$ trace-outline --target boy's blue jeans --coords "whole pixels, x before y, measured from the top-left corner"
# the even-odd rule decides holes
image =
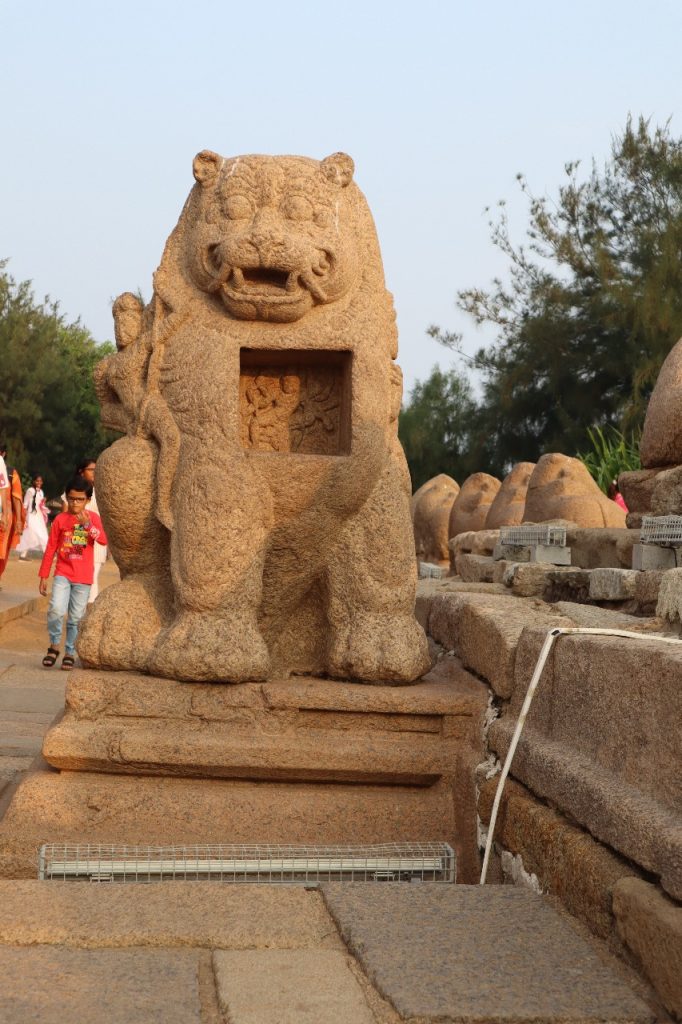
[[[79,623],[86,609],[90,588],[89,584],[76,584],[61,576],[54,576],[51,594],[47,615],[47,624],[50,644],[58,648],[61,640],[63,616],[67,613],[65,654],[74,656]]]

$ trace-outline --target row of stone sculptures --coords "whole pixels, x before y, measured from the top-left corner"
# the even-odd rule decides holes
[[[537,464],[526,462],[518,463],[502,481],[486,473],[476,473],[467,478],[461,487],[449,476],[440,474],[419,488],[412,497],[412,512],[416,552],[420,560],[439,563],[449,560],[448,542],[460,533],[520,524],[567,520],[581,527],[625,527],[625,512],[603,494],[581,461],[558,453],[549,453],[541,457]]]

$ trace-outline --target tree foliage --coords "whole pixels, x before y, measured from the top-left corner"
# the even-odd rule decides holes
[[[579,161],[565,165],[566,179],[554,200],[533,195],[523,175],[518,180],[528,203],[529,221],[525,243],[518,245],[512,240],[504,203],[500,204],[498,220],[491,222],[491,240],[509,261],[507,280],[495,279],[489,289],[470,288],[458,292],[458,305],[479,324],[493,325],[498,339],[475,355],[473,363],[480,376],[483,391],[476,413],[479,437],[485,439],[490,465],[498,472],[519,460],[535,460],[546,450],[574,454],[586,446],[588,428],[619,429],[629,434],[641,428],[648,400],[662,362],[682,333],[682,140],[672,138],[668,125],[652,129],[646,120],[628,121],[622,135],[613,139],[610,157],[603,169],[593,163],[589,175],[581,180]],[[432,336],[458,351],[461,337],[432,327]]]
[[[6,261],[0,263],[0,437],[8,445],[8,460],[24,478],[38,472],[44,477],[46,494],[59,494],[77,462],[84,457],[97,456],[115,437],[99,425],[99,409],[92,378],[93,367],[105,355],[115,350],[110,343],[98,344],[79,322],[67,323],[59,311],[58,304],[47,298],[41,303],[36,302],[30,282],[16,283],[6,270]]]
[[[472,472],[470,457],[470,425],[474,406],[470,386],[464,377],[454,368],[445,372],[435,367],[425,382],[417,382],[411,392],[408,404],[400,413],[399,434],[410,468],[414,490],[438,473],[447,473],[459,482]]]

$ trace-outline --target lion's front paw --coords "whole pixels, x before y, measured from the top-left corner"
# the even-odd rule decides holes
[[[240,682],[266,680],[270,665],[268,649],[255,623],[243,617],[221,617],[217,613],[183,612],[173,624],[159,634],[150,662],[150,671],[156,675],[192,681]]]
[[[361,681],[400,684],[412,683],[429,670],[430,662],[427,638],[413,616],[366,612],[361,612],[352,618],[350,627],[333,634],[327,661],[327,669],[330,675],[341,678],[349,678]]]
[[[163,626],[161,615],[148,586],[139,579],[130,578],[106,588],[89,608],[80,625],[77,647],[80,658],[85,666],[120,670],[146,671],[149,657],[159,632]]]

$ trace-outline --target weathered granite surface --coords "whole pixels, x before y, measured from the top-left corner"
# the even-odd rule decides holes
[[[422,1021],[493,1021],[526,1022],[542,1020],[570,1021],[653,1021],[653,1012],[628,988],[614,968],[602,961],[580,935],[542,898],[522,888],[505,886],[447,886],[428,883],[417,886],[364,886],[352,883],[323,885],[324,900],[342,935],[375,987],[390,1001],[402,1017]]]
[[[97,496],[121,582],[104,592],[81,623],[79,654],[90,667],[140,671],[173,678],[238,683],[294,671],[372,682],[413,682],[429,668],[428,643],[413,614],[416,579],[408,471],[396,430],[402,392],[393,301],[386,289],[378,241],[368,205],[353,179],[353,160],[340,152],[321,161],[300,157],[247,156],[226,158],[205,149],[193,161],[195,183],[155,272],[153,297],[145,309],[131,292],[118,297],[113,307],[118,351],[99,364],[96,380],[104,424],[126,433],[97,460]]]

